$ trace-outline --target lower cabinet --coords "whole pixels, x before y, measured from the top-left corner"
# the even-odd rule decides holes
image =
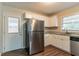
[[[50,45],[50,44],[56,47],[66,51],[70,53],[70,37],[68,36],[60,35],[52,34],[48,34],[50,35],[45,35],[45,41],[44,39],[45,43],[45,46]]]
[[[63,37],[61,41],[62,43],[62,49],[68,52],[72,52],[70,50],[70,37]]]
[[[46,46],[50,45],[50,34],[45,34],[44,37],[44,46]]]

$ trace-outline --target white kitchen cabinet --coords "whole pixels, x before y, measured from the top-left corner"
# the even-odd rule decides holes
[[[62,41],[60,36],[58,35],[54,35],[56,36],[57,44],[56,42],[56,47],[60,48],[61,50],[62,48],[62,42],[60,41]]]
[[[44,37],[44,46],[46,46],[50,45],[50,34],[45,34]]]
[[[46,35],[45,33],[45,40],[44,38],[45,42],[45,46],[50,45],[52,45],[56,47],[66,51],[69,52],[70,52],[70,37],[68,36],[60,35],[52,34]]]
[[[56,26],[57,28],[58,24],[58,19],[56,15],[55,15],[51,17],[50,18],[51,22],[50,20],[50,26]]]
[[[62,49],[68,52],[70,52],[70,37],[66,36],[63,36],[62,39],[61,43],[62,41]]]
[[[52,45],[56,46],[57,47],[68,52],[70,52],[70,37],[69,36],[64,36],[64,35],[56,35],[54,34],[54,35],[52,35],[52,37],[54,42],[52,42]],[[55,42],[55,43],[54,43]]]
[[[44,46],[50,45],[49,44],[49,35],[45,34],[44,37]]]
[[[49,18],[45,20],[45,27],[57,27],[58,25],[58,20],[56,14],[55,16],[49,17]]]
[[[53,35],[52,33],[52,43],[51,44],[55,46],[57,46],[57,39],[56,35]]]
[[[49,27],[49,19],[45,19],[44,24],[45,27]]]
[[[23,18],[33,19],[38,20],[42,20],[43,21],[48,19],[49,18],[43,15],[32,13],[27,12],[23,14]]]

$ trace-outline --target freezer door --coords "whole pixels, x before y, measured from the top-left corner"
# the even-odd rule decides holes
[[[30,39],[29,44],[30,47],[29,48],[29,53],[30,55],[33,54],[40,52],[44,50],[44,33],[42,32],[30,32],[29,41]]]
[[[44,21],[36,20],[29,20],[28,23],[28,31],[44,31]]]

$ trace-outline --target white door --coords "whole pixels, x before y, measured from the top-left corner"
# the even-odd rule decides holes
[[[21,16],[11,13],[9,14],[10,13],[6,13],[4,16],[4,52],[5,52],[18,49],[22,48],[23,44],[23,39],[22,36],[23,38],[22,32],[22,28],[21,24],[22,26],[21,21]],[[8,23],[8,17],[11,17],[9,16],[16,18],[18,18],[18,32],[14,33],[8,33],[8,28],[9,30],[8,25],[9,21]]]

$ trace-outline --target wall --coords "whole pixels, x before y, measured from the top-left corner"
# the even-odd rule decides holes
[[[3,17],[2,19],[3,15],[2,17],[2,10],[3,12],[2,8],[2,4],[0,2],[0,52],[2,52],[3,44],[2,45],[3,39],[3,26],[2,28],[3,24],[3,19],[2,21]]]
[[[62,32],[61,28],[62,22],[62,18],[65,16],[69,16],[75,14],[79,14],[79,5],[75,6],[71,8],[69,8],[56,14],[54,15],[57,15],[58,19],[58,29],[57,30],[58,32]]]

